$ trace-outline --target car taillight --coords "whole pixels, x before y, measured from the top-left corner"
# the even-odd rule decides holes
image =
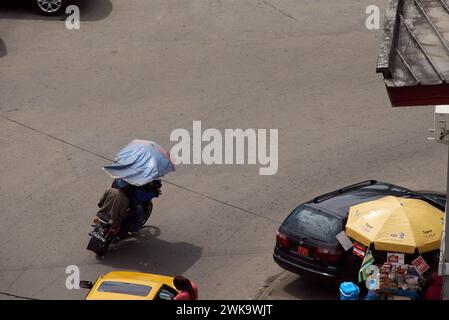
[[[335,262],[339,261],[342,257],[342,253],[344,253],[339,249],[334,249],[324,248],[318,247],[317,249],[316,247],[315,257],[317,260],[321,260],[327,262]]]
[[[288,247],[289,245],[289,240],[287,235],[282,233],[278,231],[276,235],[276,243],[280,246]]]

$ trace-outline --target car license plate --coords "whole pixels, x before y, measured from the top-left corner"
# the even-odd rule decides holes
[[[308,257],[309,255],[309,249],[307,247],[299,246],[298,247],[298,254],[302,256]]]

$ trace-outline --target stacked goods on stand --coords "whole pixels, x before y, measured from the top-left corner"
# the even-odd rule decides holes
[[[421,289],[420,284],[421,276],[417,271],[414,266],[406,264],[394,264],[387,262],[382,265],[381,270],[379,288],[379,293],[382,299],[397,299],[400,297],[412,299],[418,297]]]

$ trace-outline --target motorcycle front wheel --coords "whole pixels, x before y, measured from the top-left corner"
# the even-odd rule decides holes
[[[153,203],[151,202],[149,202],[148,205],[145,216],[143,218],[141,221],[141,225],[140,223],[141,229],[144,226],[150,217],[153,209]]]

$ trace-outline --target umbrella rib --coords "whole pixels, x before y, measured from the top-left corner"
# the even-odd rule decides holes
[[[406,214],[407,218],[408,219],[406,219],[410,229],[412,237],[413,244],[415,248],[416,251],[417,246],[416,239],[413,231],[414,229],[411,223],[410,218],[409,220],[407,215]]]
[[[416,248],[417,247],[416,242],[414,238],[412,230],[413,230],[412,226],[409,219],[408,219],[406,214],[404,212],[403,214],[405,215],[407,223],[409,226],[409,228],[412,233],[412,238],[411,236],[412,241],[412,245]],[[384,225],[391,219],[394,213],[392,212],[388,218],[388,219],[385,220]],[[406,247],[410,245],[402,243],[398,243],[394,245],[396,245]],[[392,243],[392,241],[389,242]],[[399,209],[394,209],[397,210]],[[405,209],[400,209],[403,210]]]

